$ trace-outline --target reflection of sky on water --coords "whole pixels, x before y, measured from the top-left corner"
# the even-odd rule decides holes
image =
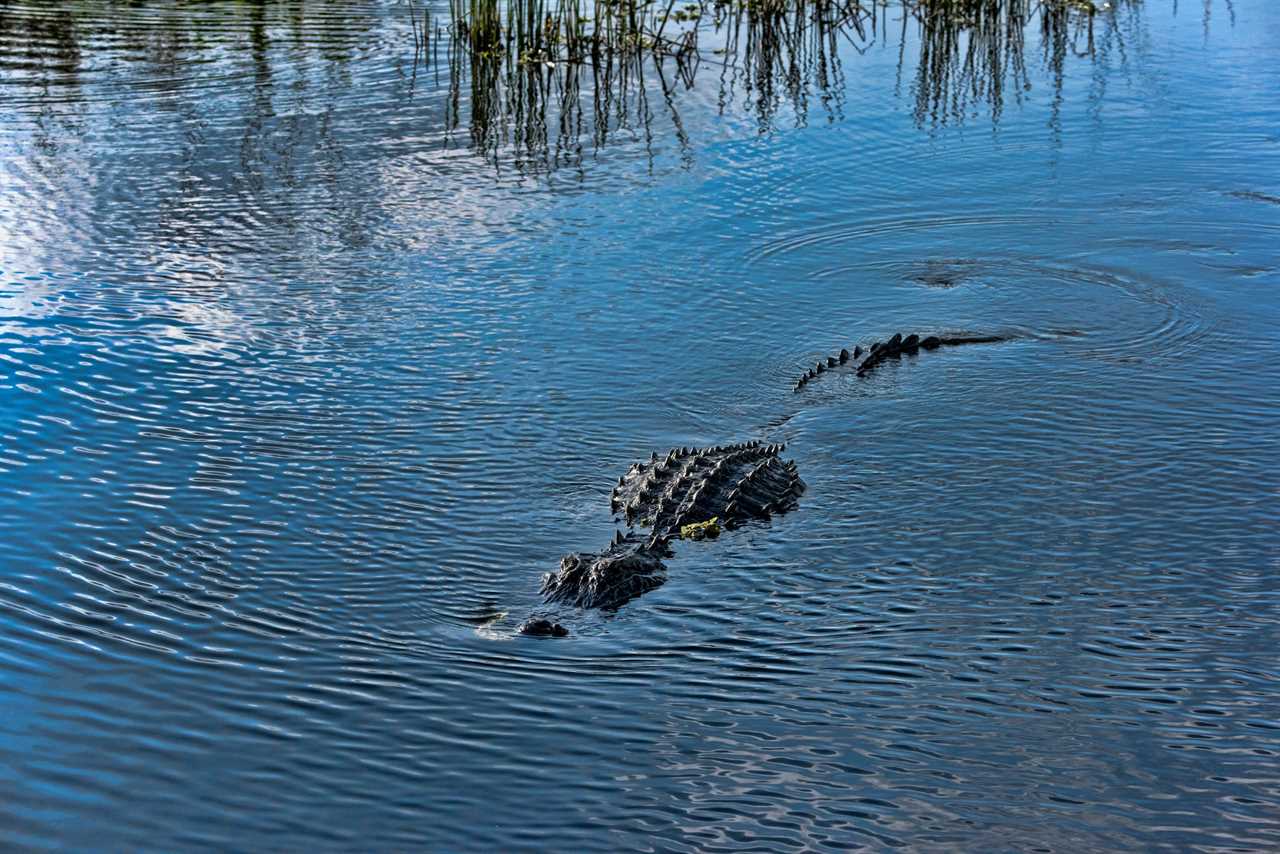
[[[595,848],[878,847],[1269,848],[1276,798],[1254,771],[1275,750],[1274,635],[1276,364],[1276,102],[1269,94],[1277,8],[1264,0],[1236,0],[1237,22],[1147,0],[1096,17],[1092,57],[1030,29],[1018,55],[1000,42],[1000,81],[970,43],[882,8],[873,34],[827,53],[830,91],[791,76],[787,52],[706,58],[692,82],[648,67],[622,100],[598,99],[589,80],[565,113],[566,68],[534,79],[552,96],[521,125],[505,78],[484,126],[475,119],[471,70],[414,66],[404,6],[377,3],[4,5],[0,14],[0,554],[0,843],[94,848]],[[567,550],[595,548],[614,532],[606,494],[630,460],[670,446],[752,439],[788,442],[810,487],[798,512],[677,552],[666,585],[615,613],[564,612],[571,639],[539,645],[511,631],[538,603],[537,581]],[[796,396],[795,372],[822,355],[899,330],[1019,331],[1021,341],[906,360],[865,384],[830,380]]]

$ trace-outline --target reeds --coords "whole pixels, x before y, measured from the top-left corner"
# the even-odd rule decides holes
[[[449,0],[453,34],[471,53],[503,57],[521,63],[545,62],[598,63],[606,57],[641,53],[686,54],[693,46],[688,39],[693,26],[680,26],[694,22],[702,15],[702,3],[689,3],[677,10],[675,0],[667,0],[665,5],[649,0]]]

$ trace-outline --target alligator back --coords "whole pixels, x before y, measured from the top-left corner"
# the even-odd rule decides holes
[[[780,444],[767,445],[754,441],[734,445],[673,449],[663,458],[655,454],[646,462],[635,463],[618,481],[611,496],[611,509],[629,526],[652,528],[650,543],[658,547],[679,536],[681,528],[716,518],[729,529],[752,519],[762,519],[793,509],[805,488],[793,461],[784,462],[779,455],[786,447]]]

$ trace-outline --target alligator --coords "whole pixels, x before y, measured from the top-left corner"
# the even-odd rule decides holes
[[[541,593],[547,603],[612,610],[665,583],[666,568],[662,559],[672,555],[671,543],[678,539],[700,539],[717,536],[721,527],[730,530],[795,509],[805,488],[794,462],[781,459],[786,445],[752,441],[701,448],[683,447],[632,464],[610,492],[610,509],[628,531],[618,530],[610,543],[600,552],[571,553],[562,559],[558,570],[543,576]],[[793,385],[797,394],[820,377],[842,373],[865,377],[887,362],[948,346],[1008,341],[1010,336],[926,336],[896,334],[886,341],[842,350],[809,368]],[[570,632],[558,622],[535,614],[518,629],[522,634],[562,638]],[[647,535],[635,529],[649,529]]]

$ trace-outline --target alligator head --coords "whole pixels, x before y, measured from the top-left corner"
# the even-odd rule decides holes
[[[563,557],[558,571],[544,576],[541,591],[546,601],[562,603],[585,608],[617,608],[629,600],[661,585],[665,579],[665,567],[661,560],[666,551],[662,545],[649,543],[634,534],[623,535],[619,532],[606,549],[598,553],[574,553]]]

